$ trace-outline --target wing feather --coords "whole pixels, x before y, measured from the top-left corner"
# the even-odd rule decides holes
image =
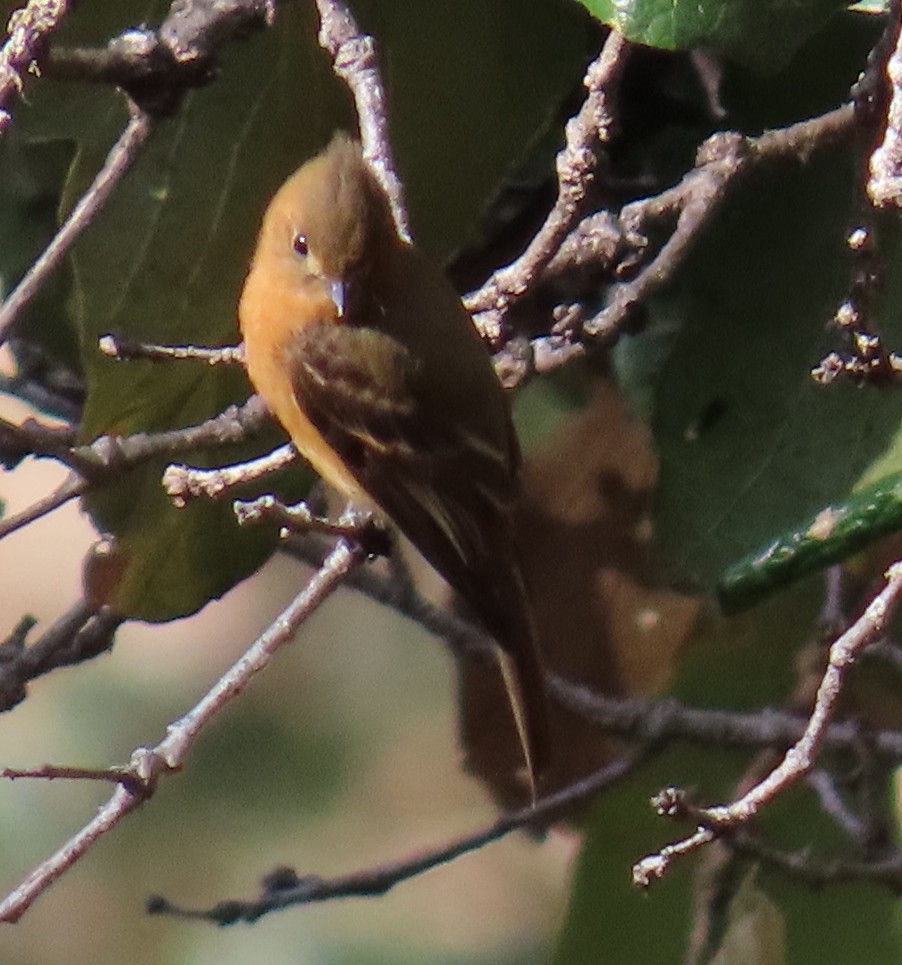
[[[297,400],[329,445],[337,451],[360,484],[488,624],[489,631],[497,633],[496,621],[489,618],[484,580],[491,567],[498,565],[497,548],[510,545],[509,533],[498,534],[498,527],[508,528],[516,490],[515,467],[498,442],[454,421],[454,399],[436,397],[436,385],[425,380],[417,361],[401,343],[384,332],[358,325],[313,324],[296,333],[285,349]]]

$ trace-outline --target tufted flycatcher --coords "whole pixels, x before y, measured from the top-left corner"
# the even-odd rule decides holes
[[[279,190],[266,211],[239,307],[247,368],[254,386],[313,468],[352,503],[384,513],[469,606],[500,647],[498,655],[533,790],[548,757],[546,696],[533,623],[514,543],[513,512],[519,493],[519,452],[507,400],[486,349],[445,274],[397,236],[386,197],[362,159],[360,143],[339,132],[325,151],[303,165]]]

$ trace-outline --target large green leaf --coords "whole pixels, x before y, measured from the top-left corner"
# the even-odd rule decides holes
[[[885,448],[902,416],[902,399],[846,385],[825,391],[813,383],[808,372],[837,337],[825,331],[850,268],[842,238],[849,213],[850,165],[831,159],[794,172],[766,173],[750,181],[695,256],[680,297],[685,325],[658,384],[655,426],[662,458],[658,519],[660,544],[671,572],[678,581],[708,583],[729,563],[767,543],[768,539],[848,494],[861,472]]]
[[[833,13],[848,5],[844,0],[712,0],[696,2],[681,2],[677,0],[580,0],[590,12],[634,42],[670,50],[705,48],[721,53],[751,67],[771,71],[780,69],[809,37],[816,32]]]
[[[362,27],[377,38],[388,96],[391,132],[418,244],[436,257],[445,258],[467,237],[499,182],[532,143],[536,131],[560,113],[565,98],[578,86],[598,35],[592,23],[571,0],[473,0],[425,4],[420,0],[351,0]]]
[[[56,226],[58,205],[64,182],[74,151],[74,144],[62,139],[48,141],[34,140],[23,135],[15,125],[0,143],[0,293],[8,293],[53,236]],[[43,288],[15,325],[15,335],[39,343],[55,358],[71,366],[77,366],[77,346],[71,328],[65,324],[65,300],[69,279],[64,271]]]
[[[656,522],[662,564],[675,582],[709,588],[725,567],[766,545],[781,532],[797,526],[830,503],[845,500],[864,472],[890,448],[902,420],[902,396],[873,389],[841,384],[824,389],[811,381],[810,370],[830,348],[842,347],[840,335],[828,324],[848,285],[852,264],[844,239],[854,210],[855,176],[850,149],[822,154],[809,164],[785,163],[757,173],[738,190],[694,253],[676,285],[652,305],[653,324],[648,334],[624,346],[625,352],[640,351],[643,339],[653,346],[656,328],[678,329],[673,348],[654,386],[654,427],[662,461]],[[795,71],[784,78],[784,94],[770,108],[785,123],[787,100],[798,96],[806,113],[814,107],[822,110],[842,97],[844,76],[864,60],[866,37],[851,33],[836,50],[834,80],[819,83],[821,105],[816,105]],[[879,326],[891,346],[901,342],[898,266],[894,264]],[[754,84],[746,77],[736,81],[741,105],[754,103]],[[750,126],[767,125],[769,118],[753,105]],[[822,42],[809,45],[809,59]]]

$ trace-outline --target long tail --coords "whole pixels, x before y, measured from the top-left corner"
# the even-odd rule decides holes
[[[525,643],[521,641],[513,648],[498,649],[498,660],[524,758],[533,804],[536,800],[538,783],[550,764],[551,752],[547,700],[543,668],[538,660],[533,639]]]
[[[499,646],[499,663],[518,734],[534,801],[538,783],[551,762],[551,745],[545,672],[538,647],[537,636],[527,592],[518,563],[512,558],[503,570],[496,570],[490,598],[482,597],[482,616]]]

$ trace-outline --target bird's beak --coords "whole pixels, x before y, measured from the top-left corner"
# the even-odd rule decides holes
[[[347,285],[343,279],[328,279],[328,286],[329,295],[336,309],[338,318],[343,318],[345,314],[347,306]]]

